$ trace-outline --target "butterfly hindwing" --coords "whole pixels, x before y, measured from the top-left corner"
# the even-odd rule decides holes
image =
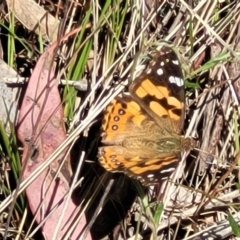
[[[125,154],[126,149],[120,146],[107,146],[99,148],[99,161],[104,168],[108,171],[115,172],[123,172],[130,177],[140,180],[144,185],[158,183],[162,180],[169,176],[175,169],[177,165],[179,160],[179,156],[174,154],[166,156],[161,158],[149,159],[142,159],[137,156],[136,157],[126,158]]]

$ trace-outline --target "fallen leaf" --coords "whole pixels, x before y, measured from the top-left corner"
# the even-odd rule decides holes
[[[22,143],[24,148],[22,158],[23,174],[24,180],[37,168],[44,162],[65,139],[66,135],[63,122],[63,112],[59,92],[52,68],[52,64],[54,53],[54,46],[47,48],[38,61],[30,79],[28,85],[22,104],[20,111],[18,123],[18,137]],[[46,169],[27,187],[26,192],[30,208],[38,223],[45,221],[42,227],[42,232],[46,239],[52,239],[64,207],[66,200],[65,196],[69,189],[69,183],[72,174],[69,162],[69,157],[66,159],[63,167],[54,181],[54,176],[63,159],[66,154],[67,149],[64,149],[61,156],[54,160],[50,166]],[[69,232],[69,228],[73,225],[74,220],[77,216],[78,212],[71,198],[69,202],[58,232],[57,239],[61,239]],[[86,222],[84,215],[71,235],[71,239],[78,239],[79,235],[85,226]],[[53,213],[46,219],[44,218],[54,209]],[[89,234],[87,239],[91,239]]]

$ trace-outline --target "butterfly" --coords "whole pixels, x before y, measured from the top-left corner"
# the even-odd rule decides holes
[[[131,84],[129,88],[130,95],[126,95],[119,96],[110,103],[106,109],[104,116],[102,127],[102,143],[104,146],[100,147],[98,153],[99,162],[107,171],[116,172],[122,172],[131,177],[140,180],[143,185],[147,185],[156,184],[170,175],[176,168],[181,158],[181,152],[190,150],[194,147],[195,143],[192,138],[184,138],[181,134],[184,122],[185,108],[185,96],[183,76],[179,60],[175,52],[169,46],[162,46],[155,51],[151,58],[147,67]]]

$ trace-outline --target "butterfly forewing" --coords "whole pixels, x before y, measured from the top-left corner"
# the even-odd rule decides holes
[[[175,52],[170,48],[164,46],[154,55],[147,68],[138,78],[134,80],[129,89],[129,90],[135,101],[139,103],[144,110],[151,116],[160,127],[165,126],[171,125],[171,128],[165,129],[168,131],[172,131],[172,129],[174,133],[180,134],[182,130],[183,125],[184,113],[184,103],[185,99],[184,90],[184,85],[182,72],[178,58]]]

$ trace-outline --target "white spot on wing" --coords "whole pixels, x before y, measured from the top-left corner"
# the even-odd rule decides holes
[[[147,178],[151,179],[152,178],[154,177],[154,174],[150,174],[146,176],[148,177]]]
[[[157,71],[158,76],[159,75],[162,75],[163,73],[162,67],[161,69],[160,67]]]
[[[168,168],[159,172],[162,173],[167,173],[172,172],[176,169],[174,168]]]
[[[176,82],[178,86],[183,86],[184,84],[183,79],[178,77],[175,77]]]
[[[177,60],[172,60],[172,63],[176,65],[179,65],[179,61]]]
[[[183,79],[178,77],[170,76],[169,79],[170,82],[174,84],[175,84],[180,87],[184,85]]]
[[[165,180],[169,178],[166,176],[167,177],[162,177],[161,180]]]

